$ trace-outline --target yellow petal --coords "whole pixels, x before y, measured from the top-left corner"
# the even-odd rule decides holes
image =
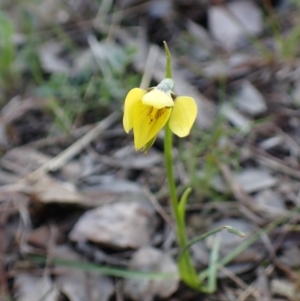
[[[149,92],[145,94],[142,98],[142,100],[143,104],[154,107],[154,108],[161,109],[165,107],[170,107],[174,106],[174,102],[171,96],[170,92],[166,93],[156,88],[154,88]]]
[[[165,108],[159,109],[149,106],[143,104],[142,101],[137,101],[139,102],[135,105],[134,122],[133,128],[134,130],[134,142],[136,150],[142,149],[151,139],[155,137],[158,133],[165,125],[168,120],[171,113],[172,108]]]
[[[124,106],[123,125],[124,129],[127,133],[132,129],[134,121],[134,108],[136,104],[147,92],[146,90],[138,88],[133,88],[135,89],[130,90],[126,97]]]
[[[169,124],[171,131],[180,137],[184,137],[188,135],[190,132],[192,126],[195,121],[197,114],[197,106],[193,98],[185,96],[180,96],[175,99],[174,105],[170,119]]]

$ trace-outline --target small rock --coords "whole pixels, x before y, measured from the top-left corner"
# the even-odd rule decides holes
[[[68,267],[59,267],[59,274],[55,279],[58,287],[61,293],[62,293],[67,297],[69,301],[108,301],[112,295],[114,291],[114,286],[112,280],[108,277],[94,273],[89,273],[80,269],[76,269]],[[62,245],[51,250],[51,256],[66,260],[78,261],[82,261],[82,258],[70,248],[66,245]]]
[[[179,282],[179,278],[177,269],[177,265],[171,256],[157,249],[149,247],[145,247],[138,250],[133,256],[130,263],[130,267],[136,270],[166,273],[170,273],[174,274],[174,279],[162,280],[138,279],[126,279],[125,281],[124,292],[127,297],[133,300],[141,300],[148,301],[152,300],[156,297],[167,298],[177,290]]]
[[[284,204],[284,200],[276,193],[273,191],[269,189],[265,190],[264,190],[257,194],[254,199],[256,200],[259,206],[267,210],[270,209],[275,208],[280,210],[284,210],[285,208]]]
[[[47,175],[43,175],[33,184],[32,189],[33,187],[33,192],[35,199],[43,203],[60,203],[83,204],[84,206],[85,201],[85,197],[80,193],[72,183],[59,181],[54,178]]]
[[[264,99],[260,92],[249,82],[247,81],[242,84],[242,86],[240,92],[237,96],[236,101],[238,107],[243,111],[251,115],[256,116],[254,115],[260,114],[266,111],[267,107]]]
[[[285,250],[282,256],[280,256],[280,261],[281,261],[286,265],[293,268],[299,268],[300,266],[300,250],[299,248],[295,246],[292,246]]]
[[[271,291],[273,295],[278,295],[286,297],[290,300],[299,300],[300,298],[300,294],[296,283],[285,279],[275,279],[271,280]]]
[[[71,69],[70,68],[70,67],[65,60],[60,57],[60,53],[63,51],[63,47],[60,43],[56,42],[52,41],[54,42],[48,42],[41,46],[39,50],[39,54],[42,66],[44,71],[51,73],[54,72],[64,73],[69,74]]]
[[[269,174],[269,172],[263,169],[258,169],[250,168],[234,174],[233,180],[236,184],[240,185],[243,190],[248,193],[253,193],[273,186],[277,184],[278,179]],[[227,186],[224,181],[222,177],[216,177],[213,181],[212,186],[213,184],[214,188],[221,192],[224,192],[228,190]]]
[[[251,120],[246,117],[243,115],[237,110],[233,108],[230,104],[227,103],[221,106],[221,112],[228,120],[230,122],[243,133],[247,133],[250,131],[251,127]]]
[[[168,0],[154,0],[149,2],[149,15],[154,18],[168,18],[172,12],[172,1]]]
[[[263,27],[262,19],[262,15],[260,9],[251,1],[237,1],[230,2],[227,6],[228,11],[220,6],[213,6],[209,8],[208,15],[208,22],[209,30],[212,35],[225,49],[230,51],[235,49],[241,45],[246,36],[246,33],[252,35],[256,35],[260,33]]]
[[[154,228],[153,218],[154,220],[154,209],[147,203],[137,202],[131,201],[133,202],[121,202],[108,204],[86,212],[83,215],[76,224],[69,235],[70,240],[78,242],[91,241],[95,243],[104,244],[111,247],[120,248],[138,248],[150,244],[150,236],[153,232]]]
[[[238,184],[241,185],[244,190],[248,193],[252,193],[260,190],[266,188],[271,187],[277,184],[278,180],[277,178],[272,176],[267,170],[259,169],[251,169],[249,168],[237,174],[236,173],[235,179]]]
[[[73,272],[75,271],[71,271],[67,274],[57,277],[57,282],[60,290],[64,295],[68,297],[68,300],[73,301],[108,301],[112,295],[114,291],[114,287],[113,283],[111,279],[105,276],[94,274],[87,275],[85,272],[79,271]]]
[[[263,149],[264,150],[269,150],[273,148],[282,146],[284,143],[285,139],[283,135],[276,135],[278,136],[273,136],[264,140],[263,141],[259,143],[259,147]]]
[[[58,300],[58,291],[49,276],[43,276],[45,277],[33,275],[26,273],[22,273],[15,276],[14,280],[15,286],[15,300],[20,301],[38,301],[42,300],[47,301],[54,301]]]

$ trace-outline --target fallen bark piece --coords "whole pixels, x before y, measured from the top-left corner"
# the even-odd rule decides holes
[[[43,175],[33,184],[33,190],[34,198],[39,201],[43,203],[61,203],[76,204],[80,204],[85,205],[85,198],[76,188],[73,184],[66,182],[62,182],[55,179],[47,175]]]

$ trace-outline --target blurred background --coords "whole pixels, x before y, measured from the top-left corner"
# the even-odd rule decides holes
[[[300,170],[299,166],[300,142],[300,70],[299,51],[300,29],[300,0],[147,0],[0,0],[0,300],[39,301],[206,300],[243,301],[300,300],[300,259],[299,212]],[[187,233],[190,239],[219,226],[229,225],[245,233],[246,237],[242,239],[226,232],[220,232],[221,246],[219,257],[225,266],[220,265],[216,291],[208,295],[194,291],[178,281],[176,263],[178,253],[163,161],[163,136],[162,132],[146,157],[134,150],[132,136],[125,133],[122,126],[122,110],[126,93],[134,87],[153,87],[164,78],[165,59],[162,41],[167,42],[172,53],[175,93],[194,97],[199,112],[191,135],[185,139],[175,137],[174,148],[176,181],[179,195],[188,185],[193,189],[187,207]],[[212,237],[191,247],[194,264],[200,272],[207,268],[213,241]]]

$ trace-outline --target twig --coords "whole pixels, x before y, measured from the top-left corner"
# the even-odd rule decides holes
[[[153,205],[158,214],[162,217],[167,224],[174,230],[175,230],[175,228],[171,218],[165,211],[156,198],[145,186],[143,189],[143,190],[146,195],[149,199]]]
[[[50,160],[46,163],[31,173],[21,180],[20,180],[18,184],[21,184],[29,180],[34,181],[40,177],[44,173],[48,171],[55,171],[59,169],[66,164],[66,163],[77,155],[90,143],[104,131],[110,127],[117,119],[119,115],[118,113],[114,112],[106,118],[100,122],[99,122],[97,126],[87,133],[73,144],[58,155]]]
[[[245,301],[250,295],[254,296],[256,300],[260,300],[260,296],[255,285],[253,284],[251,285],[244,289],[244,290],[240,296],[238,297],[237,301]]]
[[[263,165],[268,167],[274,170],[288,175],[297,179],[300,179],[300,171],[294,169],[288,166],[281,160],[270,155],[264,151],[260,149],[253,147],[249,148],[253,154],[257,157],[259,162]]]
[[[144,89],[149,87],[151,79],[152,79],[154,70],[155,70],[156,64],[158,57],[159,53],[159,49],[157,45],[152,45],[149,51],[146,63],[145,68],[142,79],[140,84],[140,88],[144,88]]]
[[[246,193],[240,185],[233,180],[233,177],[230,168],[226,165],[222,163],[219,163],[219,166],[222,173],[227,184],[230,188],[232,192],[236,199],[240,201],[240,203],[239,207],[242,213],[243,213],[251,220],[255,223],[258,224],[263,224],[265,221],[258,216],[256,215],[251,211],[255,211],[255,205],[254,207],[255,202],[253,202],[252,198]],[[250,208],[251,210],[247,209]]]

